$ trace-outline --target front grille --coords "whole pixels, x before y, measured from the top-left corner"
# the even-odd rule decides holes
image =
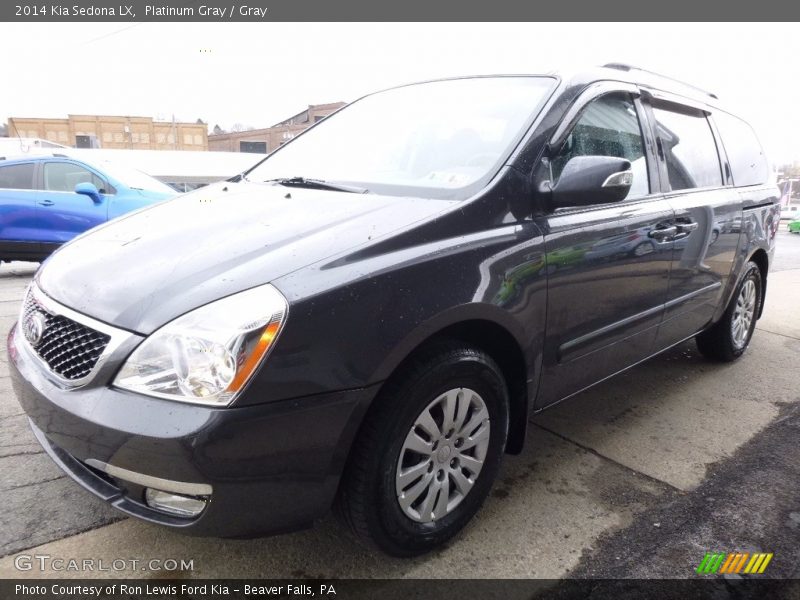
[[[45,320],[45,326],[40,340],[33,348],[53,372],[68,380],[78,380],[90,373],[112,337],[61,315],[53,314],[37,303],[30,291],[26,298],[22,318],[23,322],[34,312],[40,312]]]

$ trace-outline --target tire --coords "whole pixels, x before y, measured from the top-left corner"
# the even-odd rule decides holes
[[[746,350],[752,337],[763,300],[762,295],[762,277],[760,269],[754,262],[750,261],[746,266],[744,274],[735,291],[728,307],[720,320],[711,327],[696,336],[696,341],[698,349],[704,356],[710,359],[725,362],[731,362],[739,358]],[[740,315],[744,312],[749,312],[750,318],[740,322]]]
[[[360,541],[394,556],[407,557],[423,554],[440,546],[460,531],[479,509],[490,490],[500,466],[508,431],[508,390],[499,367],[488,355],[461,342],[435,346],[420,353],[387,382],[365,418],[345,469],[337,500],[337,511]],[[447,402],[466,410],[462,421],[464,429],[444,439],[445,430],[431,436],[425,429],[441,429]],[[418,447],[418,439],[427,444],[424,454],[420,454],[408,446]],[[483,461],[476,475],[473,471],[482,455]],[[441,502],[443,489],[448,489],[447,501]],[[454,410],[455,424],[462,411]],[[434,420],[434,428],[425,417],[425,413]],[[488,433],[488,442],[482,438]]]

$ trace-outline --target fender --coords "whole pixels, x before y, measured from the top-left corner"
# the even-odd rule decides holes
[[[530,337],[526,335],[522,325],[503,309],[488,303],[479,304],[464,304],[452,307],[442,312],[420,324],[406,336],[385,358],[376,372],[377,377],[380,381],[387,379],[410,354],[423,343],[448,327],[467,321],[486,321],[499,326],[509,333],[516,341],[524,356],[526,365],[529,369],[535,364],[537,357],[541,359],[541,351],[533,349],[529,343]],[[541,329],[543,333],[544,328],[542,323]]]

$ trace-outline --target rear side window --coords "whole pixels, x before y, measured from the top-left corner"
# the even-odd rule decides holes
[[[680,112],[654,107],[657,131],[666,164],[670,187],[672,191],[697,188],[722,186],[722,177],[718,152],[711,128],[705,114],[701,112]]]
[[[33,183],[34,163],[24,163],[26,164],[0,165],[0,188],[11,189],[28,190],[33,189]]]
[[[735,186],[745,186],[762,184],[767,182],[769,178],[769,165],[760,143],[753,129],[745,122],[738,118],[728,114],[714,112],[713,118],[718,127],[731,169]]]

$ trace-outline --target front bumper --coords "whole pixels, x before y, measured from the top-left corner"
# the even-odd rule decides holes
[[[279,402],[227,408],[205,407],[151,398],[112,388],[99,382],[78,389],[66,390],[47,377],[13,326],[7,341],[12,384],[20,402],[30,419],[35,436],[54,461],[79,484],[118,509],[136,517],[198,535],[244,537],[289,531],[306,526],[329,511],[353,437],[377,387],[323,394]],[[154,478],[200,490],[212,489],[205,510],[195,518],[179,518],[151,508],[144,503],[144,485],[119,477],[127,471],[143,475],[145,482]],[[100,464],[111,465],[115,477],[92,467]]]

